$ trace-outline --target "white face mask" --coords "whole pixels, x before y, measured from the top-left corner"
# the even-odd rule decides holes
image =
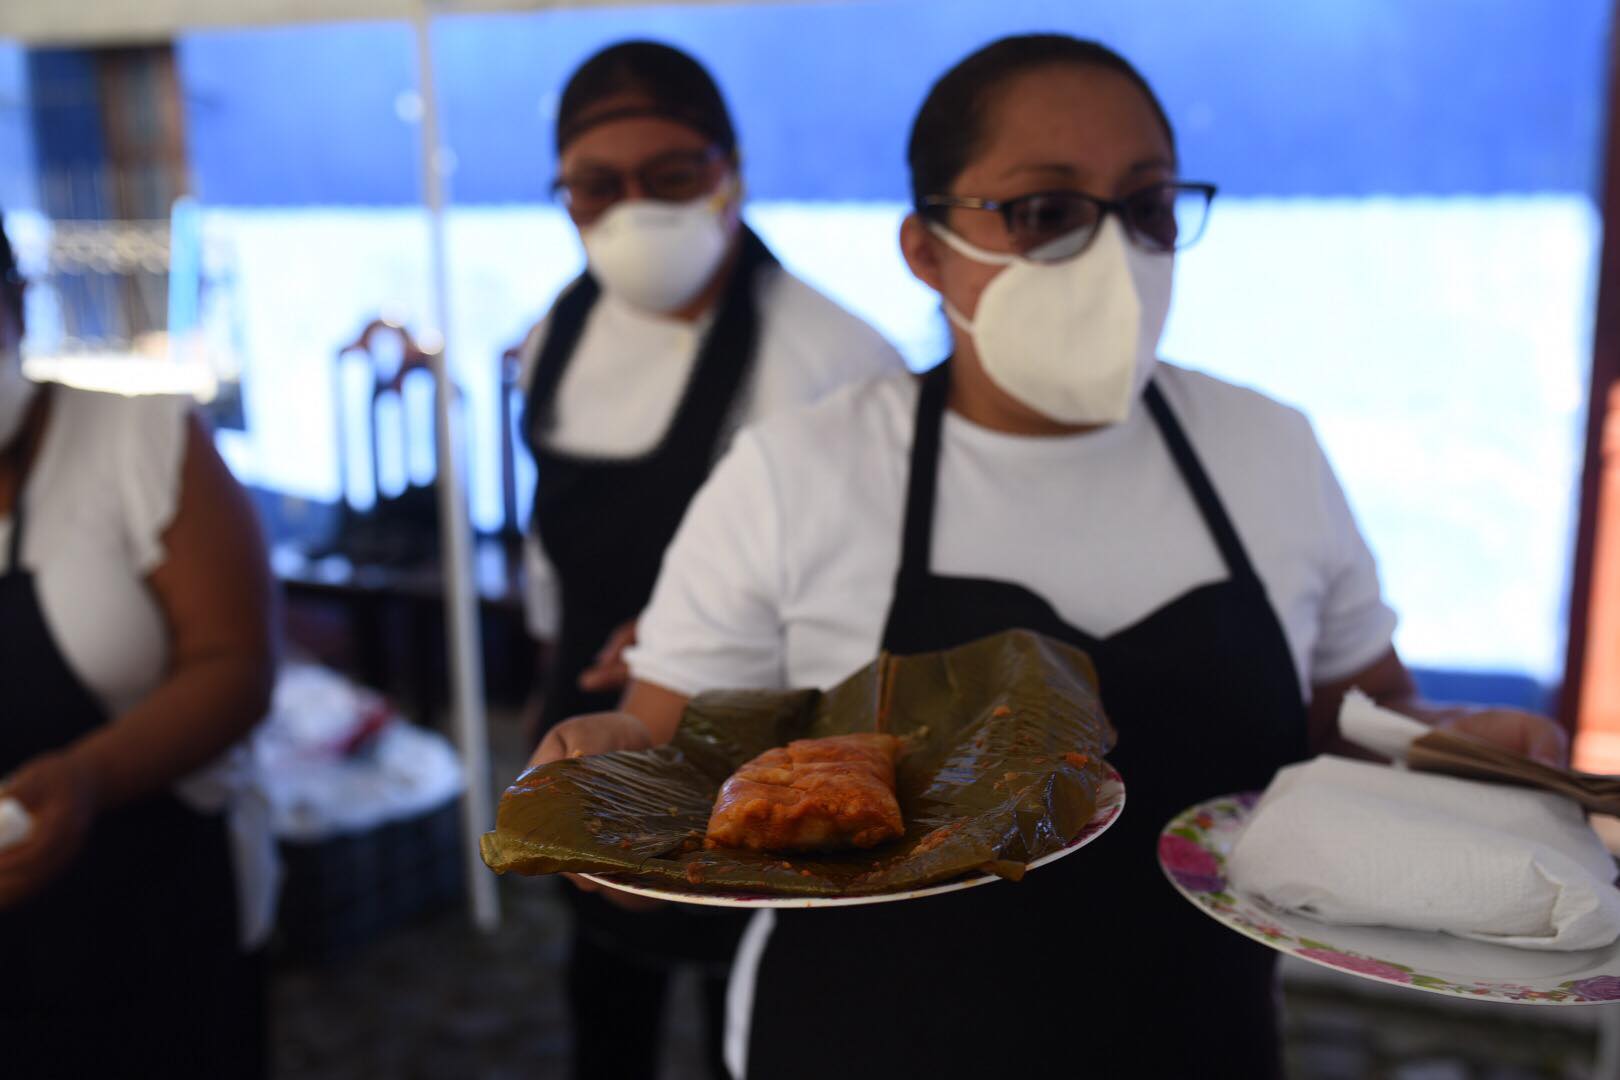
[[[26,379],[22,372],[20,352],[14,347],[0,348],[0,448],[9,445],[20,428],[29,406],[38,390],[38,384]]]
[[[1060,263],[1037,263],[1018,256],[982,250],[940,226],[930,226],[951,248],[974,261],[1007,267],[983,289],[971,322],[946,301],[946,315],[972,338],[982,368],[1000,389],[1042,415],[1064,424],[1109,424],[1123,421],[1153,374],[1157,346],[1170,305],[1174,256],[1144,251],[1129,241],[1117,219],[1109,215],[1085,252]]]
[[[729,240],[725,214],[731,190],[729,186],[714,194],[680,204],[641,200],[624,202],[610,208],[598,221],[579,230],[590,269],[605,290],[636,307],[656,313],[669,313],[689,303],[713,277],[725,254]]]

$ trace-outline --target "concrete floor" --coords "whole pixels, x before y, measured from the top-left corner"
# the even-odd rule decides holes
[[[275,1077],[293,1080],[385,1080],[559,1078],[568,1076],[569,1040],[557,976],[564,912],[550,882],[511,880],[502,882],[503,929],[487,938],[472,932],[459,912],[448,912],[401,931],[337,965],[278,968],[274,978]],[[1286,1056],[1290,1075],[1305,1080],[1607,1080],[1593,1071],[1598,1051],[1597,1010],[1583,1009],[1578,1021],[1558,1010],[1451,1002],[1330,975],[1287,979],[1285,999]],[[700,1056],[694,982],[682,980],[667,1027],[663,1080],[703,1080]]]

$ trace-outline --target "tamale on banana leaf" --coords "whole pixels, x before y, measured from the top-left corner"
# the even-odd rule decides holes
[[[723,691],[700,694],[687,707],[671,745],[562,760],[528,770],[507,790],[499,804],[496,830],[482,837],[483,860],[498,873],[543,874],[567,871],[633,876],[639,883],[709,891],[813,897],[872,895],[921,887],[985,869],[1015,879],[1029,862],[1065,847],[1091,818],[1115,735],[1100,706],[1093,666],[1084,652],[1035,633],[1018,629],[937,653],[881,657],[830,691]],[[788,857],[730,849],[703,850],[703,834],[719,787],[743,762],[794,739],[875,730],[894,733],[907,744],[897,769],[897,792],[907,829],[902,839],[865,851]]]

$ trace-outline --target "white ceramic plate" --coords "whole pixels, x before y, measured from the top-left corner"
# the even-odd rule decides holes
[[[841,897],[812,897],[708,892],[681,889],[664,884],[650,885],[591,874],[582,875],[603,886],[642,896],[681,903],[734,908],[808,908],[864,905],[909,900],[961,890],[1004,880],[996,875],[987,873],[917,889],[868,895]],[[1125,786],[1118,772],[1110,768],[1108,777],[1101,786],[1094,814],[1075,839],[1064,848],[1033,861],[1027,868],[1030,872],[1078,851],[1104,832],[1117,820],[1125,805]]]
[[[1477,942],[1442,933],[1369,926],[1333,925],[1279,910],[1232,887],[1226,877],[1226,858],[1259,798],[1258,792],[1216,798],[1185,810],[1166,826],[1159,838],[1159,862],[1172,884],[1190,902],[1228,928],[1286,954],[1361,977],[1417,990],[1487,1001],[1545,1005],[1585,1005],[1620,1002],[1620,942],[1603,949],[1574,952],[1528,950]]]

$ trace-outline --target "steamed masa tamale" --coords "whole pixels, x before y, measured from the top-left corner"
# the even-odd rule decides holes
[[[903,835],[904,827],[895,793],[895,764],[901,748],[901,739],[888,734],[860,733],[796,741],[768,750],[744,764],[722,786],[708,824],[705,847],[778,852],[822,852],[871,847]]]

